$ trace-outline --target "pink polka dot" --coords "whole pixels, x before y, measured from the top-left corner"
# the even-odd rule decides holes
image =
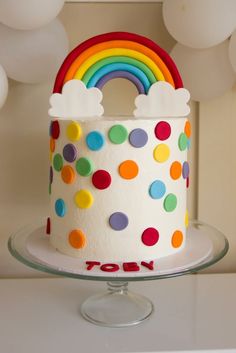
[[[145,229],[143,233],[141,238],[143,243],[147,246],[152,246],[156,244],[158,242],[159,238],[159,232],[154,228],[150,227],[150,228]]]
[[[155,134],[158,139],[162,141],[168,139],[171,133],[171,128],[168,122],[162,121],[158,123],[155,128]]]

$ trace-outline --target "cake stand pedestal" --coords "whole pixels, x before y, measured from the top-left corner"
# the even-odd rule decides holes
[[[152,271],[144,267],[140,266],[140,271],[136,272],[124,272],[120,263],[120,270],[116,272],[102,272],[98,265],[88,272],[84,261],[69,257],[56,251],[49,243],[49,239],[45,234],[44,222],[42,221],[37,224],[30,225],[20,230],[11,236],[8,243],[8,247],[11,254],[17,259],[23,263],[35,269],[49,273],[78,279],[106,281],[108,286],[107,291],[88,298],[82,305],[80,310],[83,317],[94,324],[111,327],[124,327],[138,324],[149,318],[153,312],[154,307],[151,301],[147,298],[135,293],[128,291],[128,282],[133,281],[155,280],[179,276],[197,272],[210,266],[224,257],[228,250],[229,246],[228,241],[222,233],[210,226],[198,221],[192,221],[187,231],[186,244],[185,248],[181,251],[174,255],[159,259],[153,259],[155,265]]]

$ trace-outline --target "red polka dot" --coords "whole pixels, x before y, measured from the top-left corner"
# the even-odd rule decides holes
[[[51,127],[51,137],[54,139],[58,139],[58,138],[60,134],[60,126],[58,121],[53,121]]]
[[[189,177],[187,177],[186,182],[186,187],[189,188]]]
[[[92,182],[94,186],[98,189],[102,190],[108,188],[110,186],[111,182],[111,177],[109,173],[107,171],[103,170],[99,170],[95,172],[92,177]]]
[[[158,242],[159,238],[159,233],[155,228],[151,228],[151,227],[144,230],[144,232],[142,234],[142,242],[147,246],[152,246],[156,244]]]
[[[155,134],[158,139],[162,141],[168,139],[171,133],[171,128],[169,124],[170,123],[164,122],[166,121],[162,121],[158,123],[155,128]]]

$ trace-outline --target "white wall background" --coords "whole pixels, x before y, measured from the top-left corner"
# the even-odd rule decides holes
[[[10,86],[10,91],[6,105],[0,112],[0,273],[0,277],[18,277],[45,276],[43,274],[28,268],[12,258],[7,249],[7,241],[10,235],[21,227],[47,216],[49,200],[48,195],[48,128],[49,120],[47,114],[49,97],[54,82],[37,85],[27,85],[11,81]],[[191,103],[192,112],[190,118],[192,122],[194,133],[190,155],[191,173],[191,187],[188,197],[190,216],[203,220],[217,227],[227,235],[231,248],[227,256],[218,264],[207,271],[230,272],[236,271],[236,237],[235,233],[236,225],[235,209],[236,191],[236,161],[233,154],[236,149],[236,142],[234,138],[234,132],[236,128],[236,94],[232,91],[217,100],[202,104]],[[164,27],[160,3],[142,3],[118,4],[98,3],[94,4],[78,3],[70,3],[65,5],[60,15],[69,37],[71,49],[83,40],[100,33],[118,30],[134,32],[150,37],[162,47],[169,52],[175,43]],[[131,113],[133,109],[133,102],[136,92],[132,84],[124,80],[116,80],[107,84],[103,91],[106,113]]]

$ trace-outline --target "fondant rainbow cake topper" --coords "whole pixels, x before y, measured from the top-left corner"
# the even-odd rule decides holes
[[[139,96],[135,103],[137,108],[134,114],[136,117],[143,116],[151,117],[164,116],[173,116],[186,115],[190,112],[187,103],[190,97],[188,91],[183,88],[182,80],[174,62],[168,54],[154,42],[149,39],[136,34],[124,32],[112,32],[91,38],[78,46],[67,56],[60,69],[56,78],[52,96],[50,102],[52,107],[49,111],[49,115],[63,118],[98,117],[103,114],[103,109],[101,105],[102,95],[100,91],[107,82],[115,78],[124,78],[132,82],[138,90]],[[148,95],[152,86],[152,97],[147,101],[142,95]],[[145,109],[142,107],[145,100]],[[65,98],[60,98],[63,94]],[[75,79],[79,82],[74,83]]]

